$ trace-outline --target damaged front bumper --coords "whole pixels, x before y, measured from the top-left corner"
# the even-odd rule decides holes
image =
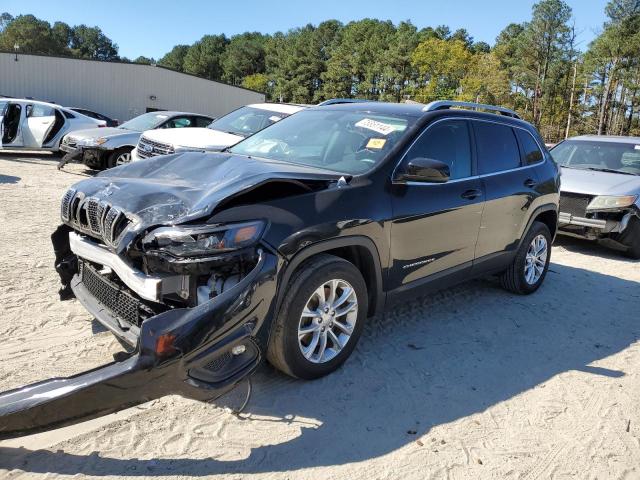
[[[23,436],[69,425],[118,411],[169,394],[173,394],[204,401],[216,398],[234,387],[257,367],[263,355],[267,339],[263,325],[273,315],[277,258],[275,254],[263,249],[258,249],[258,259],[254,268],[236,284],[207,302],[191,308],[174,308],[145,319],[138,328],[125,327],[120,319],[96,299],[86,288],[79,272],[71,277],[70,286],[80,302],[103,324],[124,342],[135,346],[134,352],[122,361],[116,362],[67,378],[54,378],[0,394],[0,439]]]

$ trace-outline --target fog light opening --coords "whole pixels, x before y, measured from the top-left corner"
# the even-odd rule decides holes
[[[244,345],[237,345],[233,347],[231,351],[232,355],[237,356],[241,355],[242,354],[246,351],[246,346]]]

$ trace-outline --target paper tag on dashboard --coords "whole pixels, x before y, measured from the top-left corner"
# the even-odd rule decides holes
[[[276,116],[273,116],[269,117],[269,119],[271,122],[277,122],[282,119],[281,118],[281,117]]]
[[[388,135],[396,130],[393,126],[371,119],[365,118],[354,124],[356,125],[354,126],[368,129],[374,131],[383,135]]]
[[[382,149],[386,143],[386,139],[380,138],[370,138],[366,146],[367,149]]]
[[[635,144],[634,149],[639,150],[640,150],[640,145],[636,145]]]

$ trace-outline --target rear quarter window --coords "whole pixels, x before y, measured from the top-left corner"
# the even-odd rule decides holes
[[[520,143],[522,150],[523,163],[527,165],[535,164],[543,160],[543,154],[533,136],[527,131],[517,128],[515,131]]]

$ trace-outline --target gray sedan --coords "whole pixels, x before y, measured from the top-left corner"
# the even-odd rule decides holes
[[[555,146],[551,151],[552,156],[562,168],[559,225],[559,233],[595,240],[622,251],[632,258],[640,259],[640,137],[594,136],[581,136],[571,138]]]
[[[60,149],[67,154],[60,163],[60,167],[72,160],[80,160],[91,168],[104,169],[127,163],[131,160],[131,152],[137,144],[142,132],[148,130],[174,128],[207,127],[215,118],[194,113],[167,111],[159,111],[144,114],[134,118],[115,128],[99,128],[77,131],[64,137]]]

